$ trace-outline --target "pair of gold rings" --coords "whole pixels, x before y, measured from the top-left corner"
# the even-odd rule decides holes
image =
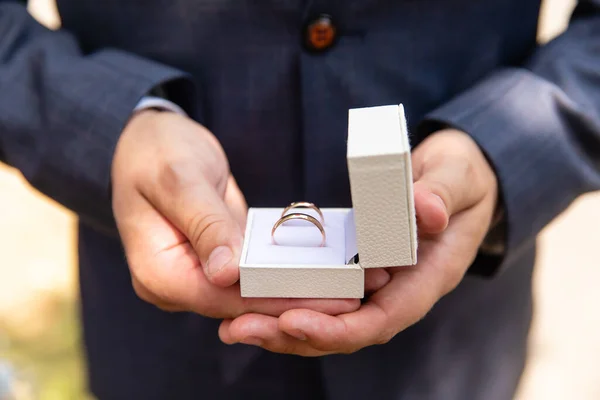
[[[304,202],[296,202],[292,203],[284,209],[279,220],[274,225],[271,232],[272,243],[277,245],[275,238],[275,233],[277,229],[286,222],[293,220],[303,220],[312,223],[320,231],[322,238],[320,246],[321,247],[325,246],[326,240],[326,234],[323,227],[324,221],[324,217],[322,211],[312,203],[303,201]],[[314,217],[308,214],[295,212],[296,213],[288,213],[291,209],[305,208],[314,210],[320,217],[320,221]]]

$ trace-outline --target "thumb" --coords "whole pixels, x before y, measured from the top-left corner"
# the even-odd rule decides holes
[[[239,278],[239,263],[243,238],[241,228],[237,221],[233,218],[223,200],[214,187],[199,174],[194,177],[183,182],[181,177],[165,180],[169,182],[160,188],[160,193],[155,189],[149,191],[148,199],[157,209],[163,215],[185,235],[197,254],[206,276],[211,283],[223,287],[233,285]]]
[[[230,175],[226,187],[224,197],[224,202],[233,218],[235,219],[243,232],[245,230],[248,210],[248,206],[244,196],[232,175]]]
[[[414,185],[415,206],[420,229],[425,233],[436,234],[446,229],[451,216],[475,205],[484,196],[478,192],[472,169],[467,160],[458,158],[454,159],[447,157],[425,167]]]

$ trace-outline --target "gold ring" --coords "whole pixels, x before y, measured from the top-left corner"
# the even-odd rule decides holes
[[[324,216],[320,209],[315,205],[312,203],[304,201],[300,202],[294,202],[292,203],[284,209],[281,215],[282,218],[289,210],[296,208],[308,208],[314,210],[320,216],[321,222],[323,225],[324,223]]]
[[[324,246],[326,242],[326,234],[324,229],[320,222],[315,218],[309,215],[300,213],[293,213],[281,217],[275,224],[272,229],[271,236],[273,244],[277,244],[274,237],[276,229],[284,223],[290,220],[304,220],[309,222],[316,226],[319,230],[322,236],[322,241],[320,247]]]

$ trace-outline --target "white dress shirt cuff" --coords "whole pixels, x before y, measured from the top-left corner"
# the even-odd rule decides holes
[[[180,107],[174,103],[170,101],[163,98],[151,96],[144,96],[138,103],[134,109],[134,113],[142,110],[149,109],[156,109],[164,111],[169,111],[177,113],[181,115],[187,116],[186,112]]]

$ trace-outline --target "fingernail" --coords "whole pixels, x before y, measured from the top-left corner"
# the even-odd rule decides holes
[[[440,205],[443,209],[444,211],[446,210],[446,206],[442,198],[439,196],[435,194],[432,194],[432,195]]]
[[[302,341],[306,341],[307,339],[306,335],[300,330],[296,329],[286,332],[289,334],[289,335],[297,339]]]
[[[259,346],[261,346],[263,342],[262,340],[256,337],[248,336],[241,341],[241,343],[248,345]]]
[[[211,276],[217,273],[223,269],[228,263],[230,263],[233,257],[233,254],[230,248],[226,246],[220,246],[215,248],[209,256],[206,267],[206,271],[209,276]]]

